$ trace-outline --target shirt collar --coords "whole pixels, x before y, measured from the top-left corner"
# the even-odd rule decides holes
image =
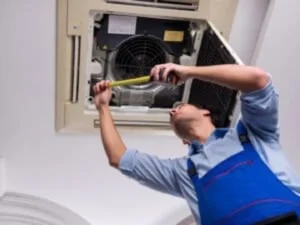
[[[188,155],[190,156],[194,154],[196,154],[202,151],[205,145],[207,145],[220,138],[223,138],[229,129],[227,128],[218,128],[214,130],[214,131],[210,136],[207,141],[203,144],[202,144],[197,140],[192,141],[192,142],[189,146],[189,150]]]

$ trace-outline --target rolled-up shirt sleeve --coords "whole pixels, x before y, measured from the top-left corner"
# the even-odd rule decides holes
[[[137,151],[138,150],[128,149],[124,154],[121,159],[119,166],[120,171],[126,176],[135,180],[141,184],[155,190],[165,193],[180,197],[182,196],[176,177],[176,171],[175,167],[179,159],[160,159],[159,157]]]
[[[267,85],[262,89],[258,90],[248,93],[243,93],[241,96],[241,115],[244,122],[253,132],[261,138],[265,140],[278,140],[279,136],[279,129],[278,106],[278,95],[272,82],[271,75],[270,79]]]

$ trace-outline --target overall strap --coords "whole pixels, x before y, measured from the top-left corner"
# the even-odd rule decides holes
[[[247,130],[245,126],[241,120],[240,119],[237,125],[237,131],[241,145],[243,146],[244,150],[249,151],[255,151],[254,147],[251,142],[249,138]]]
[[[194,190],[196,193],[197,198],[198,202],[198,209],[200,214],[202,214],[202,212],[205,216],[201,217],[201,224],[205,225],[209,225],[213,223],[210,222],[211,217],[207,211],[209,208],[202,207],[201,205],[201,201],[204,201],[203,197],[203,191],[201,179],[199,176],[196,168],[195,165],[191,159],[192,158],[188,158],[187,161],[187,166],[188,170],[187,171],[190,178],[192,182],[194,189]]]
[[[192,181],[196,189],[196,185],[198,178],[199,180],[198,176],[198,173],[196,167],[194,163],[191,159],[190,156],[187,160],[187,170],[188,174]],[[197,142],[193,142],[191,145],[191,149],[192,151],[190,155],[191,156],[196,154],[195,148],[196,149],[199,147],[196,145],[200,144]]]
[[[188,158],[187,163],[187,170],[188,174],[192,181],[195,188],[196,188],[197,185],[196,184],[199,178],[198,175],[197,170],[195,166],[195,165],[190,158]],[[197,189],[196,190],[197,192]]]

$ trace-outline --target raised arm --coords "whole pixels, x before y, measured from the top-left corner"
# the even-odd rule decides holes
[[[234,89],[240,90],[240,91],[245,93],[250,92],[264,88],[270,79],[266,72],[258,68],[254,67],[235,65],[217,65],[219,66],[196,67],[191,67],[187,69],[188,76],[205,81],[211,82],[217,84],[228,87]]]
[[[100,129],[101,138],[103,143],[104,148],[109,161],[110,165],[116,168],[118,168],[121,158],[126,150],[126,147],[114,125],[111,113],[109,106],[109,102],[111,97],[111,89],[107,88],[108,84],[108,80],[104,82],[99,82],[94,86],[95,100],[97,109],[99,113]]]
[[[173,64],[164,64],[155,66],[152,70],[151,73],[157,80],[162,70],[163,72],[163,79],[166,80],[167,76],[172,72],[179,76],[179,78],[185,80],[189,78],[193,78],[217,84],[223,86],[238,90],[245,93],[257,90],[264,88],[269,81],[270,78],[267,73],[260,69],[255,67],[237,65],[233,64],[219,65],[210,66],[190,67]]]
[[[113,121],[109,106],[109,101],[111,97],[111,91],[108,87],[108,81],[103,81],[98,83],[94,87],[96,106],[99,112],[100,128],[101,137],[106,154],[110,165],[120,170],[125,175],[137,181],[143,185],[161,192],[171,194],[177,196],[181,196],[181,191],[178,184],[177,175],[178,170],[182,171],[185,169],[181,166],[186,164],[183,159],[161,159],[155,156],[148,154],[139,152],[136,150],[128,150],[122,140],[113,122]]]

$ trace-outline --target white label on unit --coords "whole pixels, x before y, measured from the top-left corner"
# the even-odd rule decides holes
[[[108,28],[108,33],[113,34],[121,34],[134,35],[136,31],[136,29],[137,17],[131,16],[110,15],[109,15]]]

